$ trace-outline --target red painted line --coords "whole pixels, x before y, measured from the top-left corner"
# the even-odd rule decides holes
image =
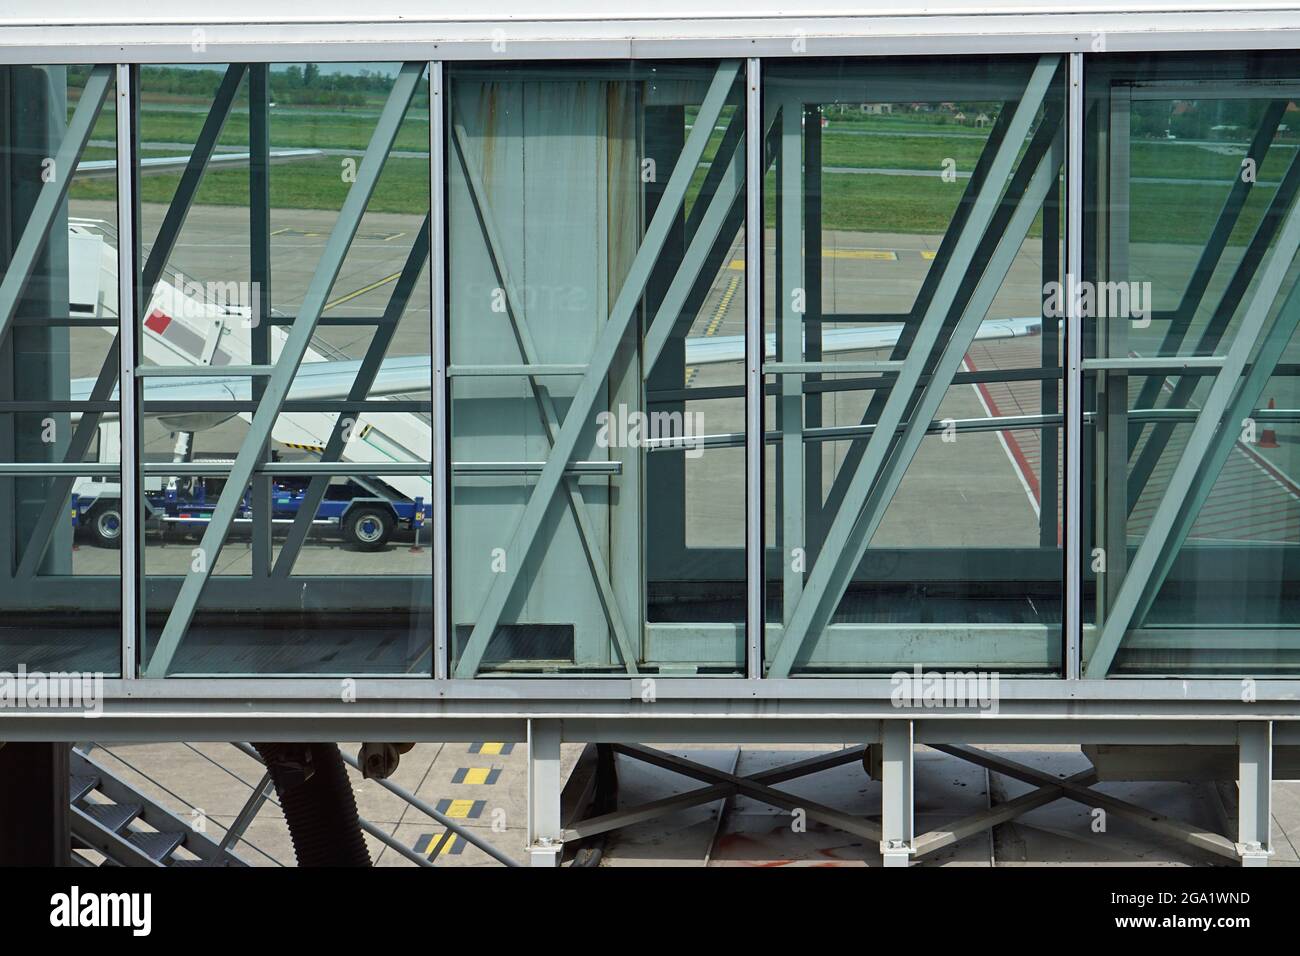
[[[1021,446],[1011,430],[1003,430],[1002,435],[1017,467],[1030,489],[1036,502],[1041,505],[1041,498],[1039,480]],[[976,382],[975,384],[994,418],[1002,417],[1000,410],[983,382]],[[971,372],[979,372],[968,352],[965,361]]]

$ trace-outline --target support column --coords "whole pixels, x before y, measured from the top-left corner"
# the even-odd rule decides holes
[[[249,249],[250,277],[253,299],[247,303],[253,310],[250,332],[250,358],[253,365],[270,365],[272,361],[270,326],[273,306],[271,290],[270,159],[270,95],[269,64],[251,64],[248,74],[249,118]],[[272,572],[272,476],[255,475],[252,484],[252,577],[266,579]],[[251,387],[253,400],[260,403],[266,391],[266,379],[253,376]],[[269,440],[264,445],[263,460],[271,460],[271,444]]]
[[[69,743],[9,743],[0,745],[0,779],[6,782],[0,789],[0,866],[69,866],[71,852],[69,822]]]
[[[915,836],[913,774],[913,723],[909,720],[886,720],[882,726],[882,756],[881,771],[882,793],[882,836],[880,847],[884,867],[907,867],[914,852]]]
[[[1271,852],[1271,813],[1272,745],[1271,721],[1253,721],[1238,723],[1239,759],[1238,784],[1239,788],[1237,849],[1242,866],[1266,866]]]
[[[530,864],[535,867],[557,867],[562,853],[560,748],[561,738],[561,723],[554,720],[529,720],[528,787],[528,825],[527,840]]]

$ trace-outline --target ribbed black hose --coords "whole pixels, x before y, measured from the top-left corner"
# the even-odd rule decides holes
[[[308,744],[253,744],[269,768],[291,837],[298,865],[302,867],[370,867],[372,863],[361,828],[352,787],[337,745],[330,743]]]

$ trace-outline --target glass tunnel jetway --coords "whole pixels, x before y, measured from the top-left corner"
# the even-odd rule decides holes
[[[172,673],[342,672],[375,660],[373,673],[434,673],[434,657],[411,622],[432,618],[431,578],[352,566],[344,577],[307,580],[291,606],[276,585],[294,576],[315,508],[303,508],[284,541],[268,529],[275,474],[309,473],[317,501],[332,477],[368,474],[412,497],[433,494],[435,449],[452,460],[438,539],[447,547],[447,671],[458,678],[487,674],[885,675],[914,665],[983,668],[1005,673],[1289,673],[1293,638],[1285,613],[1299,490],[1279,436],[1293,421],[1288,296],[1293,186],[1284,120],[1291,103],[1278,81],[1204,75],[1195,59],[1099,61],[1082,131],[1102,150],[1085,150],[1079,255],[1102,312],[1081,321],[1081,475],[1075,523],[1069,520],[1065,248],[1066,61],[1057,55],[957,59],[937,77],[922,60],[834,60],[778,63],[764,74],[758,124],[748,117],[742,61],[448,67],[444,77],[446,330],[421,343],[430,304],[411,300],[426,269],[432,209],[381,240],[406,238],[400,270],[374,284],[392,292],[380,316],[327,315],[389,163],[424,164],[393,144],[429,123],[427,74],[418,64],[391,64],[372,111],[354,123],[366,139],[317,260],[290,280],[293,309],[279,307],[270,181],[307,149],[272,149],[270,91],[283,67],[235,64],[215,70],[206,114],[166,201],[140,206],[139,222],[156,228],[141,248],[132,414],[124,417],[114,336],[96,373],[30,387],[14,376],[10,429],[34,423],[37,403],[64,418],[64,438],[30,453],[15,430],[8,490],[36,495],[9,516],[16,533],[9,587],[17,603],[49,608],[60,588],[94,596],[77,611],[112,610],[118,582],[71,569],[76,540],[63,520],[69,488],[116,479],[118,444],[134,448],[136,481],[210,473],[226,488],[183,574],[150,570],[151,547],[134,540],[143,556],[145,629],[129,671]],[[23,338],[61,328],[70,354],[117,317],[119,235],[106,221],[68,215],[83,182],[55,180],[34,191],[5,275],[6,329],[20,350]],[[144,169],[114,159],[83,158],[94,131],[115,120],[110,68],[9,69],[9,80],[63,96],[68,117],[45,132],[67,169],[112,167],[145,195]],[[247,623],[302,634],[333,614],[343,618],[358,592],[385,625],[363,624],[354,649],[221,662],[220,646]],[[1148,175],[1159,153],[1182,145],[1172,131],[1155,140],[1148,130],[1191,102],[1241,122],[1191,144],[1252,174]],[[217,284],[235,287],[248,275],[246,302],[235,308],[211,303],[178,248],[239,237],[241,261],[208,258]],[[234,156],[249,194],[246,237],[203,202],[233,169],[210,170],[215,156]],[[246,571],[219,572],[241,490],[252,487],[256,523]],[[1161,237],[1161,189],[1196,188],[1221,208]],[[146,430],[153,421],[178,436],[170,465],[125,442],[96,439],[105,422]],[[747,134],[761,133],[762,227],[746,224]],[[195,435],[237,419],[220,464],[186,460]],[[167,119],[146,69],[134,137]],[[214,623],[203,662],[176,663],[190,632]],[[915,140],[940,160],[937,170],[862,164],[903,161]],[[1065,626],[1068,583],[1085,611],[1081,646]],[[747,285],[749,230],[761,246],[761,288]],[[876,181],[910,183],[901,215]],[[233,114],[252,147],[224,145]],[[434,383],[435,345],[445,350],[445,390]],[[1141,312],[1104,314],[1118,294]],[[332,329],[358,329],[342,349],[326,335]],[[1077,582],[1064,573],[1077,532]],[[430,417],[445,398],[447,432]],[[313,456],[290,463],[271,446]]]
[[[1210,851],[1256,861],[1266,848],[1272,749],[1294,745],[1296,468],[1295,315],[1294,67],[1274,52],[1194,52],[1172,35],[1159,52],[1104,53],[1025,40],[889,57],[823,45],[810,57],[722,42],[629,59],[597,44],[564,58],[457,56],[393,42],[367,64],[332,62],[325,82],[281,46],[225,48],[233,62],[144,63],[0,66],[4,164],[0,292],[1,664],[110,674],[107,724],[124,738],[183,733],[246,739],[274,712],[279,732],[310,740],[372,721],[399,739],[493,733],[530,743],[536,856],[555,855],[560,741],[855,739],[879,750],[887,795],[880,844],[895,863],[927,845],[910,820],[912,746],[1035,740],[1152,746],[1191,743],[1234,752],[1243,787],[1239,837]],[[347,476],[428,487],[433,534],[362,556],[309,535],[312,508],[278,534],[269,519],[276,476],[309,475],[314,496]],[[150,320],[160,284],[171,274],[249,285],[260,317],[224,362],[167,358]],[[224,486],[202,536],[161,542],[143,534],[148,481],[182,474]],[[122,488],[122,550],[90,547],[66,519],[73,487],[95,477]],[[900,680],[926,671],[1000,680],[990,711],[968,701],[942,714],[896,700]],[[101,252],[116,260],[96,314],[79,311],[70,222],[111,221]],[[353,427],[361,416],[386,435],[403,428],[402,456],[354,456]],[[780,803],[771,778],[741,780],[677,764],[676,771]],[[1038,800],[1090,797],[1091,781],[1034,781]],[[176,433],[192,431],[223,460],[176,461]],[[32,715],[14,734],[59,733],[58,716]],[[267,520],[234,534],[245,495]],[[116,432],[119,461],[104,453],[103,425]]]

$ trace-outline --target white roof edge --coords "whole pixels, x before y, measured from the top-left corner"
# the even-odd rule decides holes
[[[918,18],[1165,13],[1169,14],[1279,12],[1300,10],[1297,0],[1082,0],[997,0],[983,4],[965,0],[817,0],[805,3],[780,0],[667,0],[657,3],[622,3],[612,6],[607,0],[547,0],[540,13],[537,0],[425,0],[375,0],[359,5],[353,0],[313,0],[305,14],[287,12],[264,0],[225,0],[220,4],[175,2],[165,5],[163,15],[156,0],[62,0],[52,12],[48,0],[7,0],[0,15],[2,25],[51,27],[89,25],[158,26],[220,24],[250,25],[352,23],[496,24],[518,22],[565,24],[600,22],[640,23],[669,21],[778,20],[841,18]]]
[[[812,56],[1040,52],[1079,52],[1181,49],[1285,49],[1300,46],[1300,0],[1248,0],[1241,6],[1191,0],[1072,0],[1002,0],[978,8],[966,0],[925,0],[909,8],[899,0],[823,0],[800,9],[778,0],[701,0],[701,8],[686,10],[687,0],[668,0],[654,9],[634,9],[609,17],[609,4],[588,0],[552,0],[542,20],[526,0],[455,0],[430,6],[403,0],[378,0],[359,6],[352,0],[314,0],[311,17],[280,13],[264,0],[233,0],[158,17],[156,0],[118,0],[114,3],[63,0],[53,25],[37,0],[8,0],[0,14],[0,63],[81,62],[234,62],[248,60],[394,61],[408,59],[531,59],[702,56]]]

